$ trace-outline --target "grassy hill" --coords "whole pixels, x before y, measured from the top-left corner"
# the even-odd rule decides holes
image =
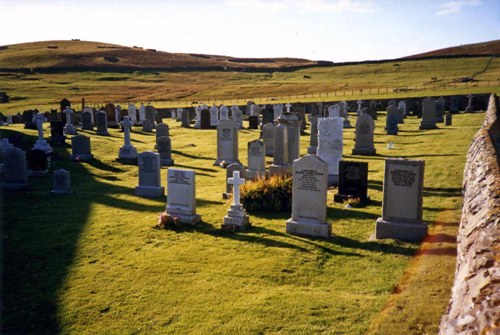
[[[405,57],[402,59],[415,59],[419,58],[442,57],[449,57],[472,56],[493,56],[497,57],[500,56],[500,40],[496,40],[492,41],[478,43],[463,45],[445,48]]]

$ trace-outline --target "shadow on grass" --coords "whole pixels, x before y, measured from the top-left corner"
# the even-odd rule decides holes
[[[217,159],[214,157],[208,157],[198,156],[190,154],[176,150],[172,150],[171,152],[176,155],[183,156],[189,158],[200,160],[207,160],[214,161]]]
[[[176,164],[171,168],[185,168],[194,170],[199,171],[210,172],[214,172],[214,173],[219,171],[220,169],[219,170],[212,168],[208,168],[196,167],[185,165]]]
[[[429,187],[424,185],[423,196],[426,197],[438,196],[439,197],[462,197],[462,190],[460,187],[450,188]],[[383,181],[369,180],[368,183],[368,188],[379,191],[383,191]]]

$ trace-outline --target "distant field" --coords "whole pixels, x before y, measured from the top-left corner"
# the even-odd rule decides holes
[[[6,91],[11,98],[11,103],[0,104],[0,111],[8,114],[20,112],[26,109],[37,108],[42,111],[58,107],[58,102],[66,96],[78,108],[83,97],[88,104],[100,106],[110,102],[119,103],[123,106],[129,103],[151,102],[157,107],[174,107],[195,105],[199,103],[234,104],[245,104],[248,99],[258,103],[324,101],[388,98],[393,97],[399,98],[476,93],[500,93],[500,62],[498,58],[485,57],[483,58],[457,58],[407,61],[327,67],[317,67],[288,72],[243,72],[227,71],[149,72],[137,71],[129,73],[109,72],[72,72],[52,74],[27,74],[8,72],[0,73],[0,91]],[[473,77],[475,82],[459,83],[460,78]]]
[[[197,210],[204,220],[199,226],[175,231],[153,230],[157,214],[165,208],[165,197],[149,200],[134,195],[138,172],[137,166],[115,162],[119,147],[123,144],[123,134],[112,128],[110,137],[98,136],[92,131],[80,131],[91,137],[94,162],[82,163],[67,161],[70,145],[54,148],[59,157],[53,160],[51,168],[70,170],[73,194],[66,196],[50,195],[52,177],[32,178],[34,191],[21,195],[3,195],[2,234],[3,255],[2,334],[351,334],[435,334],[448,301],[455,268],[455,238],[460,216],[462,178],[466,152],[471,139],[484,119],[484,113],[453,115],[453,126],[419,132],[417,117],[407,117],[397,137],[384,135],[385,116],[383,112],[376,123],[375,140],[378,156],[366,157],[351,155],[355,129],[344,129],[344,159],[369,161],[369,191],[372,201],[368,207],[346,209],[332,200],[335,189],[328,190],[328,218],[332,223],[334,237],[330,241],[292,236],[285,233],[285,223],[291,213],[250,213],[253,228],[243,233],[229,234],[219,230],[229,204],[221,198],[225,182],[225,170],[212,166],[216,155],[216,131],[180,128],[180,123],[168,120],[176,168],[196,170]],[[424,220],[430,223],[429,240],[420,245],[387,240],[371,240],[377,219],[381,214],[384,159],[394,156],[425,160]],[[134,128],[132,142],[139,152],[153,149],[154,135]],[[239,134],[239,153],[241,162],[247,163],[246,143],[259,137],[259,130],[241,130]],[[2,138],[14,131],[26,134],[25,149],[30,148],[36,138],[37,131],[24,129],[21,124],[0,128]],[[309,136],[301,137],[301,154],[306,154]],[[394,142],[394,150],[387,150],[388,141]],[[168,169],[162,168],[162,185]],[[419,256],[413,257],[420,247]]]

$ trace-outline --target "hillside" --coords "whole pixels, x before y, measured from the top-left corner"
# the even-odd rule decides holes
[[[500,56],[500,40],[493,40],[495,41],[490,41],[472,44],[463,45],[445,48],[427,52],[410,56],[404,57],[401,59],[411,59],[428,58],[435,57],[433,58],[446,57],[473,56]]]
[[[220,70],[229,69],[234,70],[272,69],[294,68],[314,65],[318,63],[307,59],[286,58],[237,58],[224,56],[162,52],[152,49],[144,49],[140,47],[129,47],[105,43],[73,40],[71,41],[51,41],[37,42],[9,45],[0,47],[0,71],[14,70],[19,71],[53,72],[76,71],[123,71],[146,70],[163,71],[186,70]]]

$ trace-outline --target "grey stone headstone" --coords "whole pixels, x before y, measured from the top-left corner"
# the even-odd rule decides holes
[[[53,187],[51,191],[51,193],[56,194],[66,194],[71,193],[71,191],[70,172],[66,170],[62,169],[58,169],[60,170],[55,170],[53,173]]]
[[[157,112],[155,108],[152,106],[149,105],[145,107],[145,119],[149,120],[152,128],[154,129],[156,126],[156,116]]]
[[[263,109],[262,114],[262,124],[264,125],[268,123],[273,123],[274,119],[274,111],[272,107],[271,106],[267,106],[267,107]]]
[[[92,110],[87,110],[82,112],[82,129],[85,130],[93,130],[92,113],[93,113]]]
[[[232,120],[221,120],[217,129],[217,158],[213,165],[216,166],[220,166],[224,165],[224,167],[233,163],[239,163],[238,152],[238,131],[235,124]]]
[[[172,216],[179,218],[180,221],[184,223],[195,224],[201,221],[200,215],[196,213],[196,192],[195,171],[191,170],[185,170],[169,168],[167,172],[167,200],[166,213]]]
[[[272,123],[267,123],[263,125],[263,136],[262,136],[265,146],[265,155],[271,157],[273,156],[274,148],[274,133],[275,125]]]
[[[102,111],[98,111],[96,114],[96,124],[97,128],[96,130],[96,134],[99,135],[109,136],[107,118],[106,113]]]
[[[373,120],[368,113],[368,108],[363,108],[360,115],[356,120],[355,145],[352,151],[352,155],[376,155],[376,150],[374,146],[374,133],[375,125]]]
[[[160,165],[163,166],[170,166],[174,165],[174,160],[172,159],[171,152],[171,139],[166,136],[162,136],[157,138],[157,147],[158,153],[160,157]]]
[[[316,154],[317,152],[318,140],[318,117],[317,115],[313,115],[311,114],[309,119],[310,125],[311,123],[310,132],[310,144],[307,149],[307,153],[310,154]]]
[[[386,131],[387,135],[397,135],[398,133],[398,124],[400,119],[400,115],[399,111],[397,107],[393,105],[389,105],[387,108],[386,127]]]
[[[443,97],[440,98],[435,101],[435,119],[437,123],[441,123],[444,122],[445,102]]]
[[[376,239],[392,238],[407,241],[419,241],[423,239],[427,232],[427,225],[423,223],[422,219],[423,213],[423,195],[424,161],[399,159],[387,159],[385,163],[385,169],[383,190],[382,217],[377,220],[376,225]]]
[[[146,119],[142,121],[142,130],[143,132],[147,132],[149,133],[153,132],[153,125],[149,119]]]
[[[449,112],[455,114],[459,113],[459,100],[458,96],[453,96],[451,99]]]
[[[190,128],[190,121],[189,114],[189,110],[182,110],[181,123],[181,127],[188,128]]]
[[[13,147],[14,148],[9,148],[4,151],[3,175],[3,179],[2,188],[5,190],[28,190],[31,186],[28,179],[28,172],[26,156],[25,152],[23,150]]]
[[[288,160],[288,129],[284,123],[280,123],[275,127],[274,132],[274,143],[273,160],[273,164],[269,168],[269,176],[277,175],[281,175],[288,174],[291,172],[289,167]]]
[[[248,143],[248,167],[246,171],[246,178],[251,179],[264,178],[266,174],[265,165],[265,143],[261,140],[255,140]]]
[[[217,127],[219,123],[219,110],[217,106],[213,105],[210,109],[210,126],[213,128]]]
[[[286,232],[290,234],[326,238],[331,237],[331,224],[327,222],[327,213],[326,209],[327,197],[328,169],[328,164],[315,155],[307,155],[294,161],[293,166],[292,216],[286,223]]]
[[[282,121],[279,119],[279,122],[283,122],[287,126],[288,144],[288,161],[290,165],[294,163],[292,162],[300,156],[300,124],[299,117],[294,113],[286,113],[282,113],[281,118]]]
[[[91,147],[90,138],[86,136],[82,135],[79,135],[72,137],[71,141],[72,151],[70,158],[75,161],[87,161],[92,160],[93,156],[91,152]]]
[[[422,109],[422,119],[419,128],[420,130],[429,129],[433,129],[437,128],[436,123],[436,107],[435,100],[432,98],[425,98],[424,100],[423,98]]]
[[[151,151],[147,151],[138,154],[139,181],[139,185],[135,189],[135,194],[139,196],[151,198],[156,198],[164,195],[164,187],[161,186],[161,179],[160,158],[159,154],[155,153]]]
[[[320,118],[318,124],[318,146],[317,153],[318,157],[328,164],[328,185],[337,185],[338,181],[338,169],[339,163],[342,158],[343,150],[343,119],[339,117],[335,117],[333,118]]]
[[[127,116],[131,119],[134,124],[137,124],[137,109],[135,105],[133,104],[128,105]]]

